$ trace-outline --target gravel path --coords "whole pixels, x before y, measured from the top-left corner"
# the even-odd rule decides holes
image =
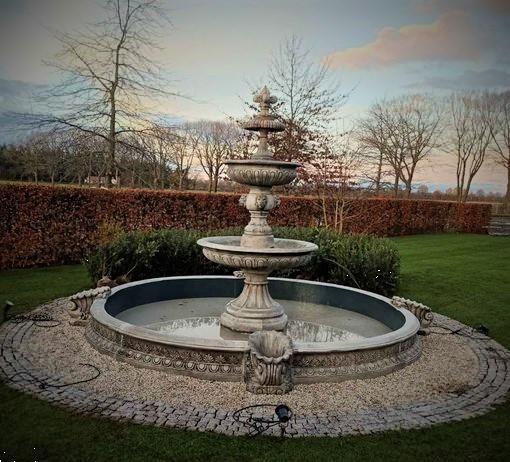
[[[258,396],[247,393],[243,383],[212,382],[146,369],[140,369],[99,353],[85,340],[83,327],[69,326],[65,299],[59,299],[40,308],[62,322],[59,326],[51,328],[34,327],[29,340],[21,343],[20,351],[35,368],[47,371],[51,375],[59,375],[70,381],[80,380],[91,376],[94,372],[78,363],[92,363],[102,371],[100,377],[89,383],[80,384],[80,388],[129,400],[134,399],[164,402],[173,406],[188,405],[232,410],[248,405],[282,400],[299,413],[326,411],[352,412],[370,408],[387,408],[450,394],[460,394],[474,385],[478,372],[478,359],[466,340],[459,336],[433,334],[421,338],[423,347],[422,358],[403,369],[383,377],[361,380],[354,380],[336,384],[326,383],[307,385],[297,385],[293,391],[283,397]]]

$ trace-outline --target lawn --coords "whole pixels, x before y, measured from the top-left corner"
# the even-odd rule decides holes
[[[424,430],[394,432],[360,437],[278,440],[262,437],[256,439],[234,438],[205,433],[195,433],[111,422],[78,416],[13,391],[2,384],[0,388],[0,460],[36,460],[40,461],[83,460],[163,461],[174,460],[342,460],[347,461],[371,458],[377,460],[460,460],[508,460],[510,452],[510,402],[506,403],[487,415],[462,422],[437,426]],[[434,310],[454,317],[470,325],[483,323],[489,327],[491,335],[509,349],[510,342],[510,239],[475,235],[451,235],[405,236],[394,240],[402,256],[402,279],[399,294],[429,304]],[[0,272],[0,303],[5,299],[13,300],[17,312],[30,308],[44,301],[72,293],[87,287],[88,279],[81,266],[65,266],[44,269],[26,270],[12,270]]]

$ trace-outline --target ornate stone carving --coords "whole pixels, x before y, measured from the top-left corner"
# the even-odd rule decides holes
[[[291,391],[293,387],[292,374],[292,362],[293,350],[291,338],[281,332],[271,331],[259,331],[250,335],[248,340],[250,351],[245,355],[244,372],[244,378],[247,390],[253,393],[260,394],[282,394]]]
[[[312,257],[308,254],[302,255],[292,255],[274,256],[251,254],[234,254],[215,249],[204,248],[203,253],[208,259],[216,263],[235,268],[239,268],[245,270],[268,270],[270,271],[304,265],[310,261]]]
[[[397,344],[375,350],[359,350],[326,354],[295,353],[293,359],[294,383],[314,383],[324,381],[331,381],[335,382],[357,378],[365,378],[381,376],[402,368],[418,359],[421,353],[421,346],[417,334],[411,338]]]
[[[255,200],[255,205],[258,210],[265,210],[267,205],[268,205],[268,195],[266,194],[257,194]]]
[[[89,324],[86,331],[86,337],[89,342],[100,351],[137,366],[163,370],[174,370],[179,373],[206,379],[217,380],[237,381],[241,380],[243,352],[221,352],[206,350],[186,348],[181,348],[170,345],[155,344],[147,340],[132,337],[126,334],[118,334],[93,319]]]
[[[96,298],[107,298],[112,290],[107,286],[103,286],[97,288],[83,291],[69,297],[70,306],[69,311],[71,317],[73,318],[70,322],[71,325],[84,325],[89,318],[90,312],[90,307]]]
[[[432,323],[434,319],[434,315],[430,307],[420,303],[411,300],[396,296],[392,297],[392,303],[395,307],[400,308],[404,308],[408,310],[416,316],[420,322],[420,333],[425,334],[429,333],[429,328]]]
[[[230,179],[235,182],[252,186],[265,187],[284,185],[293,181],[297,177],[296,168],[297,164],[292,164],[292,167],[273,167],[269,166],[265,167],[257,164],[252,165],[228,164],[227,174]]]

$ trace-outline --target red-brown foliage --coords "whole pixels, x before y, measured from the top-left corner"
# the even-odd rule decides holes
[[[105,190],[70,187],[56,187],[8,184],[0,186],[0,268],[28,267],[79,262],[101,239],[100,229],[106,223],[114,223],[125,230],[136,230],[166,228],[194,228],[203,230],[246,225],[249,213],[238,205],[238,196],[230,194],[214,194],[141,190]],[[418,200],[368,199],[357,199],[350,204],[351,210],[344,226],[345,232],[368,233],[385,236],[451,231],[485,233],[490,217],[490,205]],[[282,197],[281,205],[272,213],[270,222],[282,226],[316,226],[321,224],[322,210],[312,197]]]

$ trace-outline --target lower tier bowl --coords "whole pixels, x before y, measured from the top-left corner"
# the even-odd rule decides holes
[[[249,349],[246,335],[220,326],[219,319],[227,301],[238,296],[243,286],[243,280],[228,276],[185,276],[142,280],[114,288],[107,299],[97,299],[91,309],[91,319],[87,327],[87,340],[100,351],[137,366],[165,370],[172,373],[192,376],[209,380],[243,381],[243,359]],[[274,298],[283,305],[289,318],[286,333],[292,338],[294,347],[293,369],[295,383],[336,382],[349,379],[380,376],[401,368],[418,359],[421,350],[418,335],[419,323],[415,316],[405,309],[395,308],[388,298],[369,292],[332,284],[277,278],[269,278],[270,291]]]

